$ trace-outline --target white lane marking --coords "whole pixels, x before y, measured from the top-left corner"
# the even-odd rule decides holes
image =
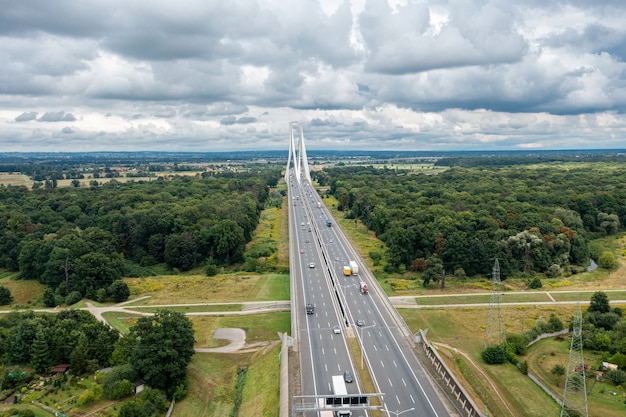
[[[393,384],[390,378],[388,378],[389,385],[393,387]]]
[[[392,360],[393,363],[395,367],[398,367],[397,362],[396,364],[395,360]]]
[[[404,378],[401,378],[402,381],[405,387],[407,387],[406,380],[405,382]]]
[[[382,367],[384,368],[385,366],[382,360],[380,362]]]
[[[410,394],[409,394],[411,399],[413,403],[414,405],[415,403],[415,401],[412,395]]]

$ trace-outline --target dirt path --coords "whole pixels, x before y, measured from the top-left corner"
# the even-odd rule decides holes
[[[472,359],[469,355],[462,351],[458,349],[444,343],[434,342],[430,342],[434,345],[439,347],[443,347],[461,355],[468,360],[471,364],[484,378],[484,380],[488,382],[494,392],[500,400],[503,405],[507,408],[512,416],[517,416],[517,413],[515,413],[508,403],[505,398],[500,392],[497,387],[491,379]]]

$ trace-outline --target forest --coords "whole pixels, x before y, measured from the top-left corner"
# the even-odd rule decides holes
[[[227,266],[242,262],[245,245],[250,239],[265,205],[281,199],[271,199],[269,183],[275,184],[280,176],[280,169],[267,167],[263,172],[214,174],[202,177],[176,176],[167,179],[160,177],[152,181],[109,182],[99,186],[83,187],[49,187],[32,190],[17,186],[0,187],[0,268],[18,272],[21,279],[38,281],[48,286],[57,296],[56,304],[53,298],[47,305],[60,305],[59,300],[71,294],[100,301],[109,298],[115,299],[124,289],[112,284],[123,277],[151,275],[153,266],[164,265],[172,271],[184,271],[203,265]]]
[[[589,239],[617,234],[626,220],[626,191],[622,185],[626,182],[626,174],[616,163],[575,163],[493,167],[487,166],[471,168],[454,167],[438,175],[408,175],[404,170],[361,166],[327,168],[313,175],[329,186],[328,190],[338,201],[338,207],[348,219],[359,219],[384,242],[387,248],[386,252],[369,254],[374,261],[384,256],[386,272],[425,271],[429,265],[440,265],[440,272],[460,277],[490,274],[495,258],[499,259],[502,276],[543,274],[553,277],[580,272],[589,262],[590,257],[597,259],[602,254],[590,254]],[[439,280],[441,274],[424,274],[424,284]]]

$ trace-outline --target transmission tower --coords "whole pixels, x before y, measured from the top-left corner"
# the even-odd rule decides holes
[[[285,181],[289,180],[291,162],[293,158],[294,173],[297,181],[300,183],[302,179],[310,184],[311,180],[306,149],[303,132],[303,128],[301,124],[297,122],[289,122],[289,138],[290,140],[288,161],[285,176]],[[299,129],[299,136],[296,138],[296,124]]]
[[[588,410],[586,386],[586,374],[582,342],[582,315],[580,303],[579,301],[574,314],[573,323],[573,329],[564,391],[563,398],[563,402],[560,417],[588,417]]]
[[[492,288],[486,328],[483,341],[483,347],[505,343],[506,337],[503,315],[501,307],[501,289],[500,268],[498,259],[496,258],[492,271]]]

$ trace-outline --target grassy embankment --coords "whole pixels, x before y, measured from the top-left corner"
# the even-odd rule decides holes
[[[382,272],[382,265],[374,266],[368,254],[372,251],[384,252],[384,246],[359,222],[343,219],[343,213],[336,211],[336,201],[327,197],[326,204],[358,249],[361,256],[374,271],[380,284],[389,296],[416,296],[416,304],[423,305],[478,304],[474,306],[456,308],[400,309],[400,313],[413,331],[428,329],[428,335],[450,367],[471,391],[477,404],[487,407],[491,415],[525,417],[558,415],[560,407],[541,389],[512,365],[486,366],[479,355],[482,350],[482,338],[485,332],[490,298],[491,283],[488,279],[480,278],[457,282],[448,281],[446,291],[439,288],[422,288],[420,280],[410,274],[386,274]],[[551,301],[546,291],[557,301],[588,301],[595,291],[606,291],[610,300],[626,300],[626,268],[624,264],[624,237],[600,239],[592,242],[592,249],[598,253],[608,250],[614,253],[620,265],[617,269],[610,271],[600,269],[567,277],[542,280],[544,285],[541,290],[528,290],[523,279],[508,279],[503,283],[502,310],[507,333],[522,333],[529,330],[539,320],[546,320],[554,313],[567,325],[571,320],[575,305],[533,305],[507,306],[506,303],[541,302]],[[570,338],[559,340],[551,339],[533,345],[521,360],[528,362],[530,371],[536,375],[558,395],[562,395],[564,378],[557,379],[550,372],[556,362],[567,368]],[[620,416],[625,414],[624,390],[609,383],[593,383],[593,378],[588,378],[589,404],[590,416]],[[595,370],[599,364],[599,354],[585,351],[585,359]],[[523,294],[508,293],[523,290]]]
[[[229,415],[234,405],[237,375],[240,368],[247,369],[240,392],[242,400],[239,409],[239,416],[278,416],[279,377],[279,355],[280,349],[278,332],[289,332],[291,319],[289,311],[263,314],[239,316],[209,316],[191,317],[195,332],[196,347],[208,348],[226,346],[229,341],[213,339],[216,328],[232,327],[243,328],[246,332],[246,343],[250,350],[243,353],[196,353],[189,366],[189,375],[191,390],[187,398],[176,405],[173,416],[216,416]],[[132,293],[131,298],[138,300],[130,305],[142,306],[135,311],[152,312],[159,306],[171,304],[203,304],[196,306],[178,306],[171,309],[186,312],[237,311],[242,309],[242,302],[284,300],[289,300],[289,275],[282,273],[258,273],[228,272],[210,278],[198,270],[185,274],[126,279]],[[278,270],[288,268],[288,254],[286,204],[282,208],[267,209],[262,213],[261,220],[249,248],[259,244],[272,245],[276,250],[267,261]],[[45,287],[37,282],[14,280],[16,274],[0,271],[0,281],[11,290],[15,301],[5,309],[21,308],[41,308],[41,295]],[[124,335],[140,316],[131,312],[110,312],[103,316]],[[101,400],[89,406],[80,407],[81,412],[99,409],[98,415],[115,416],[120,405]],[[62,403],[75,400],[75,394],[68,390],[62,398],[46,397],[46,403],[56,409],[68,410]],[[86,302],[82,301],[71,308],[85,308]]]

